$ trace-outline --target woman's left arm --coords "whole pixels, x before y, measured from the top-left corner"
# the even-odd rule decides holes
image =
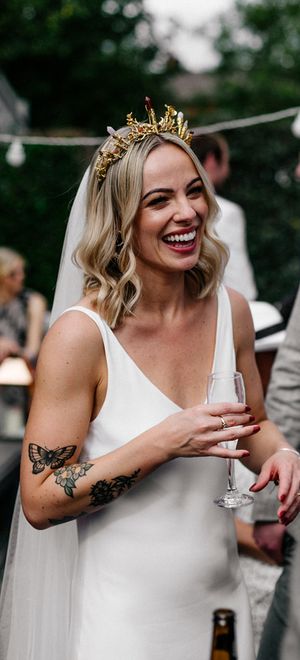
[[[263,489],[270,481],[279,482],[278,497],[280,504],[277,512],[280,522],[287,524],[292,521],[300,509],[300,461],[294,449],[286,440],[276,425],[267,418],[264,403],[262,386],[255,359],[254,346],[255,334],[249,305],[243,297],[235,291],[229,290],[232,309],[234,335],[237,363],[237,370],[243,374],[246,392],[246,401],[255,417],[255,422],[259,424],[261,428],[260,432],[239,442],[239,448],[247,449],[251,455],[242,461],[248,468],[259,475],[256,484],[251,487],[252,492],[257,492]]]

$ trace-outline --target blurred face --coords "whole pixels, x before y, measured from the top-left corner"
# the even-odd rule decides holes
[[[218,161],[213,153],[208,154],[204,162],[204,166],[210,179],[212,183],[215,188],[221,187],[224,182],[226,181],[230,173],[229,151],[227,146],[224,142],[222,145],[222,154],[220,162]]]
[[[193,162],[185,151],[176,145],[170,143],[166,143],[154,149],[149,155],[144,165],[142,197],[139,210],[136,218],[135,233],[135,241],[138,273],[141,275],[149,269],[156,269],[166,272],[175,272],[188,270],[195,266],[198,260],[208,209],[202,180]]]
[[[2,285],[10,295],[16,295],[22,290],[24,282],[25,276],[25,270],[23,261],[19,260],[15,260],[12,264],[10,269],[6,275],[3,279]]]

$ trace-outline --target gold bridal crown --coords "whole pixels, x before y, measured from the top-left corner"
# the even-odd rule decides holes
[[[124,156],[131,144],[142,141],[148,135],[167,132],[178,135],[183,141],[189,145],[192,139],[192,134],[188,128],[188,122],[184,120],[184,116],[182,112],[177,112],[173,106],[166,105],[166,111],[164,116],[158,122],[150,98],[146,96],[145,101],[145,106],[148,116],[148,122],[138,122],[136,118],[133,118],[132,113],[127,114],[126,120],[127,126],[131,129],[125,139],[111,127],[107,127],[107,131],[113,138],[115,143],[115,147],[113,151],[107,150],[100,151],[96,161],[95,169],[97,178],[100,183],[105,179],[108,168]]]

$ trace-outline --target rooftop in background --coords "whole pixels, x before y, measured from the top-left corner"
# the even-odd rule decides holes
[[[214,76],[208,72],[207,73],[203,73],[181,72],[183,73],[176,74],[171,77],[168,83],[168,87],[173,91],[179,101],[186,101],[193,98],[198,94],[212,94],[215,90],[216,84],[216,80]]]
[[[0,133],[10,133],[17,134],[27,130],[29,119],[29,104],[23,99],[19,98],[3,74],[0,73]]]

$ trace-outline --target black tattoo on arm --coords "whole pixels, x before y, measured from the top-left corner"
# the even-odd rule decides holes
[[[137,469],[129,476],[121,475],[112,479],[111,481],[104,480],[99,480],[96,484],[91,487],[90,494],[91,499],[90,506],[96,506],[103,505],[109,503],[121,495],[125,490],[129,490],[135,483],[137,477],[141,470]]]
[[[76,445],[72,445],[60,448],[56,448],[55,450],[48,450],[47,447],[44,448],[36,444],[30,443],[28,449],[29,458],[33,464],[32,474],[37,474],[43,471],[47,466],[54,470],[63,466],[67,460],[71,458],[76,449]]]
[[[73,489],[76,488],[76,481],[81,477],[85,476],[87,472],[94,464],[89,463],[82,463],[80,464],[75,464],[66,466],[59,469],[54,472],[56,478],[55,483],[59,485],[63,488],[66,495],[73,497]]]

